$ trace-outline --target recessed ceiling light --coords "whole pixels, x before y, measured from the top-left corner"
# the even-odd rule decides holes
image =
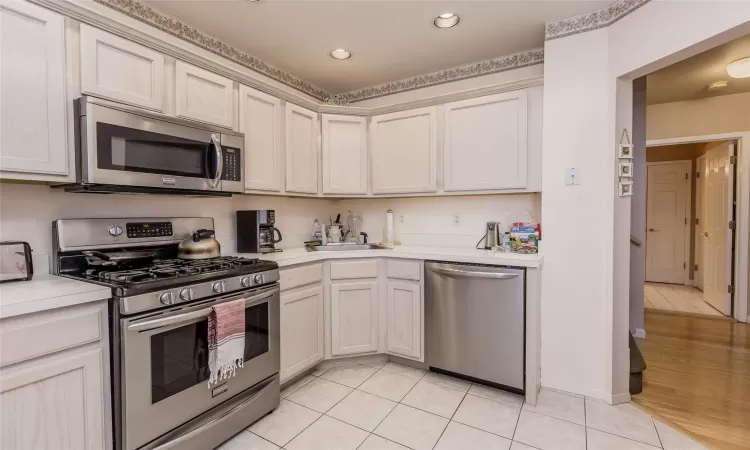
[[[750,77],[750,57],[746,57],[732,62],[727,66],[727,72],[730,77],[735,78],[743,78]]]
[[[709,91],[713,91],[721,89],[727,87],[728,83],[727,81],[723,80],[721,81],[717,81],[710,84],[709,83],[708,89]]]
[[[341,48],[337,48],[330,52],[330,56],[334,58],[334,59],[343,60],[348,59],[353,55],[348,50]]]
[[[434,25],[438,28],[449,28],[454,26],[458,24],[460,19],[459,16],[453,13],[443,13],[434,19]]]

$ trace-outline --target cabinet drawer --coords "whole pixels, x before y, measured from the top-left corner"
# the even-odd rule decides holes
[[[97,307],[60,314],[59,312],[26,318],[8,323],[0,323],[0,366],[4,366],[96,341],[101,340],[101,309]]]
[[[387,278],[393,278],[410,280],[421,281],[421,263],[416,261],[403,260],[405,261],[387,261]]]
[[[362,260],[360,261],[331,262],[330,271],[330,277],[332,280],[341,279],[372,278],[376,278],[378,270],[378,260]]]
[[[300,286],[306,285],[322,281],[323,277],[323,273],[322,264],[315,264],[306,266],[280,270],[280,283],[282,291],[294,288]]]

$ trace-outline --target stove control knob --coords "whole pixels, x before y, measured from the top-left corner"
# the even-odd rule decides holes
[[[111,236],[117,236],[121,235],[123,231],[121,227],[117,226],[113,226],[109,228],[108,231]]]
[[[254,276],[254,282],[257,284],[262,284],[264,280],[263,281],[263,276],[262,274],[258,274]]]
[[[241,285],[244,287],[250,287],[252,283],[250,277],[243,277],[241,280]]]
[[[179,294],[180,298],[184,301],[188,301],[193,300],[194,296],[194,290],[191,288],[185,288],[181,290]]]
[[[174,294],[171,292],[165,292],[161,294],[160,293],[159,298],[160,302],[165,305],[170,305],[174,304]]]
[[[222,282],[218,282],[213,284],[213,291],[217,293],[224,293],[225,291],[225,284],[222,280]]]

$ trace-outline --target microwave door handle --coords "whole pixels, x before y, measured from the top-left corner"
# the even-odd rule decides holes
[[[216,174],[214,178],[210,180],[207,180],[207,182],[212,188],[216,189],[220,183],[223,172],[223,155],[221,145],[218,136],[214,133],[211,134],[211,139],[214,149],[215,158],[216,162]]]
[[[209,307],[195,311],[162,318],[158,318],[141,322],[134,323],[128,326],[126,330],[135,332],[142,331],[169,326],[207,317],[211,314],[213,308]],[[246,306],[263,299],[271,297],[279,292],[278,288],[257,295],[246,298]]]

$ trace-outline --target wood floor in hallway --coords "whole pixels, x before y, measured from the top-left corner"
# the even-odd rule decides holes
[[[642,393],[633,397],[633,401],[659,416],[681,426],[710,448],[731,450],[750,449],[750,325],[741,323],[665,314],[648,309],[645,314],[646,339],[638,342],[647,364],[644,374],[644,388]]]

